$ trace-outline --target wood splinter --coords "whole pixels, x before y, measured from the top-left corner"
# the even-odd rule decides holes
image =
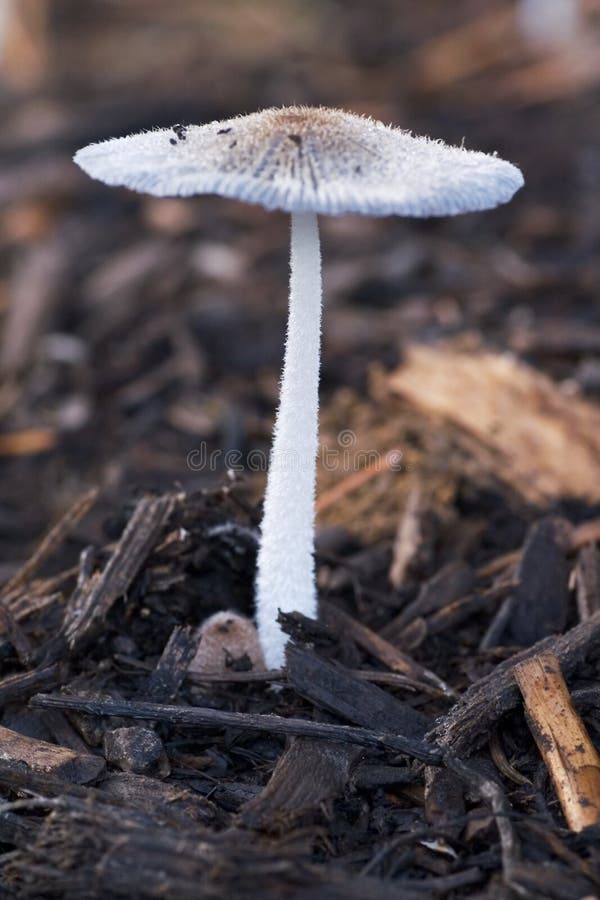
[[[515,676],[524,699],[526,717],[532,733],[553,781],[564,815],[571,830],[578,832],[584,828],[600,822],[600,757],[592,742],[582,721],[572,705],[568,689],[562,675],[557,657],[550,652],[527,659],[515,666]]]

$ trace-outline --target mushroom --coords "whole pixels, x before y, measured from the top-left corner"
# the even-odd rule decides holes
[[[213,673],[226,671],[229,662],[245,662],[253,671],[263,671],[265,667],[263,655],[255,625],[247,618],[233,611],[218,611],[205,620],[197,631],[198,648],[189,666],[191,672],[202,673],[206,672]]]
[[[283,662],[286,637],[277,623],[278,609],[315,617],[317,611],[314,554],[314,511],[318,430],[318,395],[321,317],[321,264],[317,215],[365,214],[374,216],[397,215],[420,217],[451,215],[494,207],[509,200],[524,181],[519,169],[495,156],[446,145],[355,114],[327,108],[293,107],[267,110],[201,126],[174,126],[90,145],[77,152],[75,160],[89,175],[111,185],[120,185],[159,196],[183,196],[212,193],[291,212],[291,264],[289,317],[279,408],[277,412],[265,498],[256,577],[257,626],[267,665],[278,668]]]

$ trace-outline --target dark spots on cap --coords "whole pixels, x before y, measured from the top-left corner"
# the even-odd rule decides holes
[[[229,145],[229,148],[232,149],[238,144],[237,140],[233,140]]]
[[[248,654],[246,653],[239,657],[235,658],[227,651],[226,651],[228,659],[226,661],[226,666],[234,671],[250,671],[253,667],[252,661]]]
[[[177,124],[172,127],[172,129],[176,136],[177,140],[181,141],[185,141],[187,136],[187,130],[185,125]],[[171,138],[171,143],[176,143]]]
[[[294,143],[298,146],[301,146],[302,142],[302,138],[299,134],[291,133],[293,134],[288,134],[288,138]]]
[[[576,752],[580,753],[584,753],[585,752],[585,748],[583,744],[581,743],[577,743],[574,748]]]
[[[170,137],[169,142],[171,145],[175,145],[177,144],[177,140],[173,138],[171,138]]]
[[[361,165],[357,165],[354,170],[355,174],[362,174],[362,169]]]
[[[221,135],[230,133],[232,130],[233,129],[230,127],[226,128],[218,129],[217,134]]]

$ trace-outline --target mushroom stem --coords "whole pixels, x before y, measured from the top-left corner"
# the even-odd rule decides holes
[[[317,610],[314,558],[314,534],[316,461],[318,446],[318,401],[322,294],[320,246],[317,215],[311,212],[291,214],[290,298],[287,336],[278,410],[276,417],[264,505],[262,532],[257,564],[256,596],[258,632],[267,666],[276,669],[283,664],[287,637],[276,622],[278,610],[295,611],[314,618]]]

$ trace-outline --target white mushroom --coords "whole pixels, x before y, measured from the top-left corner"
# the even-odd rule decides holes
[[[313,553],[321,313],[321,268],[317,214],[361,213],[369,215],[442,216],[494,207],[509,200],[524,181],[518,168],[494,156],[450,146],[350,113],[323,108],[293,107],[274,109],[201,126],[175,126],[91,145],[77,152],[74,160],[90,175],[112,185],[120,185],[159,196],[183,196],[212,193],[291,212],[291,272],[289,318],[280,403],[276,419],[265,500],[256,585],[257,625],[267,665],[275,668],[283,663],[286,638],[276,621],[278,609],[316,616],[317,606]]]

